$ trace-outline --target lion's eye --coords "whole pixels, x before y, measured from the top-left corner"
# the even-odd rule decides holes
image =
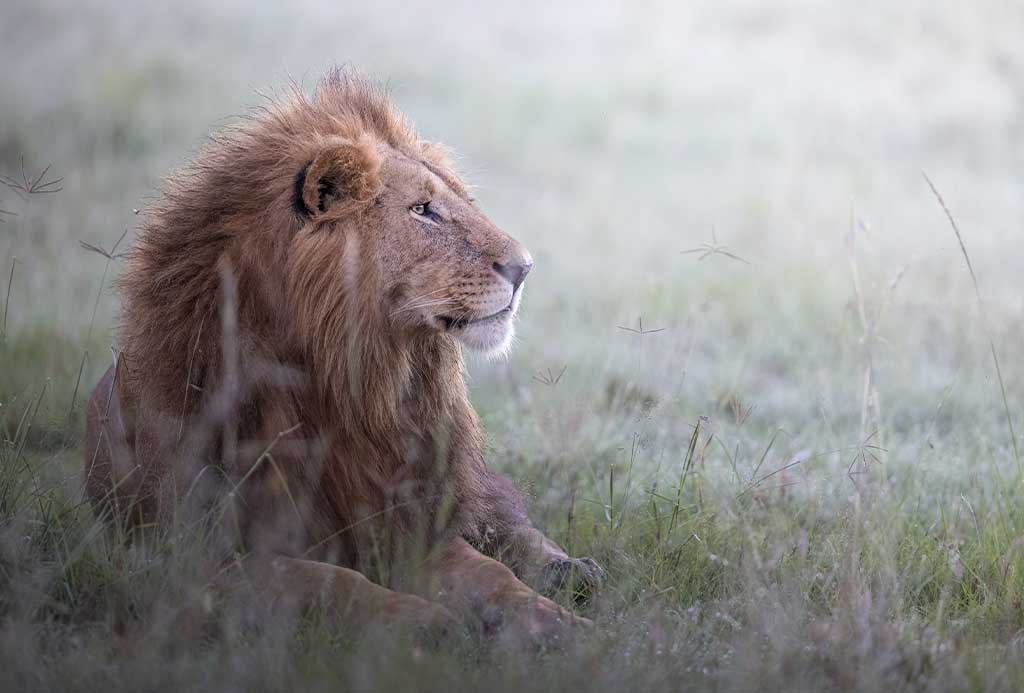
[[[421,216],[425,216],[429,214],[429,201],[424,203],[419,203],[412,206],[410,210],[414,214]]]

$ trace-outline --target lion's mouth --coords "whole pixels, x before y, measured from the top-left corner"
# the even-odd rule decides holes
[[[447,330],[451,330],[460,329],[472,325],[480,324],[495,320],[505,316],[512,312],[513,306],[511,303],[503,309],[492,314],[478,318],[462,317],[438,316]]]

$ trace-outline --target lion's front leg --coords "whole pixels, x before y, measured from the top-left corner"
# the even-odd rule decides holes
[[[278,555],[249,557],[246,566],[246,573],[261,595],[270,599],[269,605],[275,609],[293,613],[319,609],[349,631],[357,632],[375,624],[392,624],[411,628],[433,643],[457,631],[462,626],[450,611],[441,605],[411,594],[393,591],[374,583],[357,571],[320,562]]]
[[[487,633],[501,632],[508,636],[525,636],[535,644],[557,645],[565,640],[573,629],[590,629],[593,625],[589,619],[578,617],[549,599],[539,594],[520,581],[506,565],[479,552],[463,539],[459,538],[450,542],[433,558],[432,573],[438,580],[437,599],[451,610],[478,618]]]
[[[499,474],[489,473],[486,478],[487,492],[485,498],[489,523],[485,529],[485,550],[509,565],[518,576],[533,586],[540,593],[550,597],[564,591],[570,591],[575,596],[589,597],[600,588],[604,578],[604,570],[591,558],[572,558],[559,545],[533,526],[527,514],[524,496],[509,478]]]
[[[532,526],[520,528],[510,547],[510,553],[516,557],[524,578],[542,594],[551,596],[568,591],[575,597],[589,597],[599,589],[604,579],[604,571],[596,561],[589,557],[576,558],[568,556],[564,550],[540,531]]]

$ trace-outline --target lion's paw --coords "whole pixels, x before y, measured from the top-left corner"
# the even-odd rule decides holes
[[[548,599],[536,595],[530,603],[522,605],[513,612],[507,614],[498,636],[498,642],[507,647],[541,650],[560,650],[572,645],[580,635],[585,635],[593,630],[594,625],[591,620],[574,614]]]
[[[549,598],[564,591],[570,591],[575,600],[586,600],[600,589],[605,576],[604,571],[596,561],[589,557],[579,558],[567,558],[552,560],[541,569],[538,578],[537,591]]]

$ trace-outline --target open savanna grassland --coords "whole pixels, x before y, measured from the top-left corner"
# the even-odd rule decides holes
[[[9,690],[268,689],[706,689],[1019,690],[1024,684],[1024,298],[1024,9],[1008,2],[794,3],[776,7],[746,1],[676,4],[515,3],[502,8],[466,3],[137,3],[6,0],[0,8],[0,202],[0,296],[4,300],[0,374],[0,686]],[[526,655],[465,636],[435,652],[412,646],[405,634],[381,630],[356,639],[319,623],[255,624],[209,596],[202,538],[181,533],[132,549],[110,540],[84,504],[81,468],[84,399],[112,358],[120,253],[134,241],[137,210],[150,205],[164,175],[189,156],[212,128],[233,120],[290,77],[308,87],[333,62],[348,62],[382,78],[425,135],[452,145],[482,207],[535,256],[514,352],[505,362],[470,361],[471,395],[487,427],[490,464],[514,477],[530,494],[534,519],[574,554],[594,556],[608,571],[605,589],[581,610],[597,622],[596,632],[560,651]],[[962,235],[957,234],[922,171],[935,183]]]

